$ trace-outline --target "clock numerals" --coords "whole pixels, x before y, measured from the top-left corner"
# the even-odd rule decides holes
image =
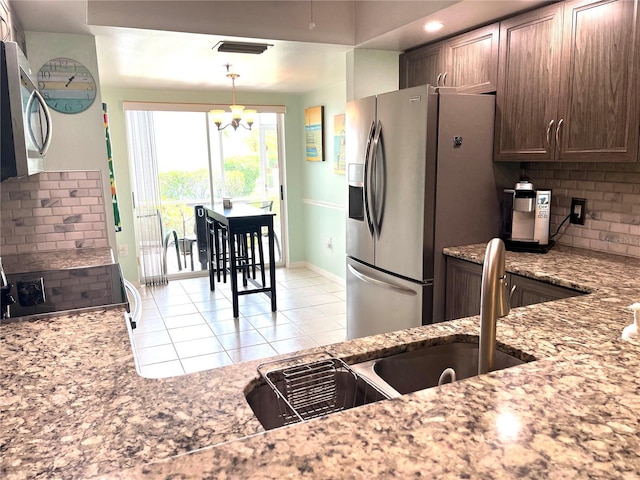
[[[57,58],[49,61],[41,68],[38,74],[38,86],[47,104],[56,111],[70,114],[82,112],[92,105],[96,97],[96,85],[93,77],[88,69],[79,62],[66,58]]]

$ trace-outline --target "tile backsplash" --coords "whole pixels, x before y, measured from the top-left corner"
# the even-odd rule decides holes
[[[569,213],[572,197],[585,198],[587,214],[584,225],[572,225],[567,221],[560,231],[556,241],[562,244],[636,257],[640,257],[640,163],[623,164],[619,163],[522,163],[524,174],[530,179],[536,189],[552,189],[551,232],[555,232],[559,225]]]
[[[1,200],[0,213],[0,253],[5,255],[70,249],[109,247],[106,226],[105,205],[100,171],[71,171],[69,172],[44,172],[27,177],[10,179],[0,183],[0,196]]]

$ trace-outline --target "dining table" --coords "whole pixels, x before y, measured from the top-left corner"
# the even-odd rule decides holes
[[[274,212],[243,203],[234,203],[228,206],[218,203],[203,207],[212,233],[208,237],[208,250],[210,289],[215,291],[215,277],[219,273],[217,260],[219,253],[216,248],[217,243],[218,228],[227,228],[229,262],[227,268],[226,261],[222,268],[229,269],[232,297],[233,314],[234,318],[239,318],[239,296],[260,293],[264,293],[271,299],[271,311],[275,312],[277,308],[276,299],[275,248],[275,236],[273,224]],[[234,240],[237,235],[258,233],[258,242],[262,242],[262,231],[265,227],[267,230],[269,275],[261,277],[269,280],[261,283],[249,275],[245,277],[255,287],[239,289],[238,280],[238,253],[234,244]]]

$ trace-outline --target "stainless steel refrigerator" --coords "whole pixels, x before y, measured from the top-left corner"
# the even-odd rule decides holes
[[[348,102],[346,110],[346,136],[348,191],[348,210],[346,231],[347,273],[347,336],[354,338],[444,321],[445,261],[442,252],[443,247],[486,242],[500,233],[499,189],[493,171],[492,153],[495,96],[448,93],[429,86],[420,86]]]

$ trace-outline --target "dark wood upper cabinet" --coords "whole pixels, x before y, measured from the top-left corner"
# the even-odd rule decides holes
[[[408,88],[420,85],[429,84],[435,86],[439,84],[444,68],[444,42],[433,44],[403,53],[399,59],[400,68],[399,83],[401,88]]]
[[[426,84],[430,84],[436,86],[459,87],[461,91],[469,93],[481,93],[492,92],[496,90],[497,81],[499,24],[496,23],[452,38],[448,40],[432,44],[409,51],[400,56],[400,88],[406,88]]]
[[[0,0],[0,41],[10,41],[12,33],[11,30],[11,25],[9,15],[9,9],[7,4],[6,6],[4,0]]]
[[[638,98],[638,58],[640,46],[638,0],[591,1],[573,1],[565,2],[560,100],[558,117],[559,129],[558,159],[566,161],[611,161],[624,162],[637,161],[638,137],[640,129],[640,104]]]
[[[501,22],[498,79],[498,85],[496,97],[496,115],[494,159],[510,161],[549,161],[554,160],[555,130],[560,82],[562,14],[563,8],[562,4],[554,4]]]
[[[490,25],[453,38],[445,42],[445,68],[442,80],[443,86],[458,87],[466,93],[483,93],[496,91],[497,84],[499,41],[499,23]]]
[[[26,56],[26,38],[23,30],[15,14],[12,14],[8,1],[4,0],[0,0],[0,40],[5,41],[12,41],[18,43],[23,52]]]
[[[555,4],[501,22],[498,85],[496,99],[495,160],[516,161],[594,161],[629,162],[638,160],[638,138],[640,134],[638,59],[640,38],[638,32],[638,0],[581,0]]]

